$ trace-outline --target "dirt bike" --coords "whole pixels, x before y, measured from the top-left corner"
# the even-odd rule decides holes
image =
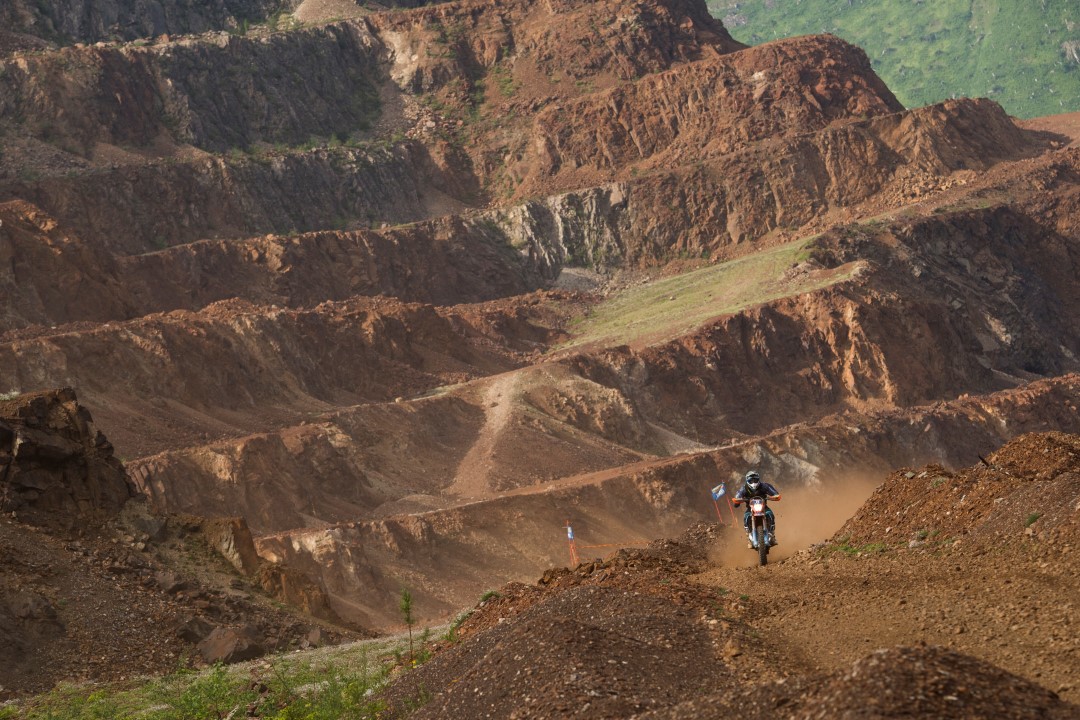
[[[769,549],[773,543],[773,539],[768,527],[766,510],[767,502],[765,498],[759,497],[752,497],[747,500],[750,511],[750,540],[753,547],[758,552],[759,566],[767,565]]]

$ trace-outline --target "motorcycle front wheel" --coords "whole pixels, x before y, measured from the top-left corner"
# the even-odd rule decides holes
[[[759,526],[755,530],[755,535],[759,558],[759,565],[763,566],[767,565],[768,547],[765,534],[763,527]]]

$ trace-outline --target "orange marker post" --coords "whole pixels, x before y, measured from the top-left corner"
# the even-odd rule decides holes
[[[574,535],[572,527],[569,521],[567,521],[566,526],[571,563],[571,567],[576,567],[580,562],[576,547]]]
[[[721,525],[725,524],[722,514],[719,508],[719,500],[722,496],[728,505],[731,515],[733,524],[737,523],[730,497],[726,491],[726,483],[722,483],[710,489],[710,494],[712,499]]]
[[[716,512],[718,516],[718,521],[721,526],[725,524],[721,511],[720,512],[718,501],[714,499],[713,501]]]

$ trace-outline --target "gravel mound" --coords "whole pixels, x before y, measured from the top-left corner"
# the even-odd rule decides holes
[[[903,470],[892,473],[852,519],[836,534],[854,544],[878,542],[888,543],[905,542],[915,547],[925,541],[966,538],[982,543],[998,543],[1004,540],[1041,540],[1063,549],[1080,539],[1080,435],[1052,432],[1027,434],[1013,440],[975,466],[954,473],[934,464],[919,470]]]
[[[849,671],[818,678],[804,678],[764,684],[745,689],[733,696],[714,695],[639,716],[641,720],[716,720],[738,716],[746,720],[813,720],[824,718],[839,720],[872,720],[888,718],[933,718],[940,720],[1008,719],[1013,720],[1053,720],[1079,717],[1080,708],[1062,701],[1052,692],[986,662],[941,647],[921,646],[878,650],[854,663]]]
[[[385,695],[396,717],[431,718],[481,718],[622,717],[675,704],[689,696],[722,689],[733,690],[775,662],[767,650],[754,643],[748,628],[738,618],[742,602],[731,594],[693,584],[686,576],[700,568],[715,530],[706,525],[694,527],[678,540],[658,542],[642,550],[621,551],[605,561],[583,564],[572,570],[549,571],[536,586],[510,585],[480,605],[462,625],[457,643],[444,643],[431,660],[402,676]]]
[[[902,717],[951,718],[999,718],[1022,719],[1076,718],[1079,708],[1064,703],[1052,692],[980,660],[939,647],[882,649],[855,663],[851,671],[828,681],[804,700],[804,709],[795,717],[870,718]]]

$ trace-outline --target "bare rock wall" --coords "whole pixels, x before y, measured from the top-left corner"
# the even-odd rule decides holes
[[[95,427],[88,411],[80,405],[73,390],[68,388],[24,395],[0,401],[0,511],[16,513],[23,521],[63,531],[71,531],[87,523],[100,523],[115,516],[134,493],[121,462],[113,456],[112,444]]]
[[[675,171],[660,172],[534,200],[490,213],[514,246],[527,250],[531,263],[552,280],[563,265],[605,267],[650,265],[682,257],[728,257],[748,252],[743,245],[779,228],[799,227],[828,212],[851,207],[885,192],[904,195],[920,193],[951,183],[949,176],[959,170],[985,170],[999,162],[1025,157],[1041,147],[1041,140],[1017,129],[997,104],[987,101],[960,100],[784,138]],[[975,124],[984,130],[977,133],[967,130]]]
[[[139,254],[207,238],[246,237],[263,233],[293,233],[318,229],[396,225],[427,217],[424,195],[431,183],[445,180],[419,143],[403,143],[390,148],[341,148],[262,156],[218,157],[182,162],[165,161],[104,169],[89,169],[30,182],[13,177],[0,180],[0,197],[20,198],[36,205],[89,243],[118,255]]]
[[[865,53],[835,37],[823,36],[780,41],[677,67],[630,84],[550,107],[537,115],[529,143],[514,173],[524,181],[517,196],[596,183],[596,179],[640,165],[640,169],[681,165],[736,151],[763,139],[818,130],[835,120],[881,115],[904,109],[870,68]]]
[[[314,136],[328,137],[366,130],[381,110],[377,87],[381,45],[362,21],[346,22],[260,38],[237,37],[223,33],[215,38],[190,39],[143,47],[69,47],[53,52],[8,58],[0,61],[0,114],[17,119],[33,136],[81,155],[99,143],[145,147],[162,137],[219,152],[248,147],[254,142],[301,144]]]
[[[0,7],[0,24],[6,29],[52,40],[92,42],[104,40],[131,40],[164,34],[196,33],[237,26],[244,21],[258,22],[276,11],[300,4],[297,0],[151,0],[61,0],[45,3],[31,2],[27,0],[11,0]]]

